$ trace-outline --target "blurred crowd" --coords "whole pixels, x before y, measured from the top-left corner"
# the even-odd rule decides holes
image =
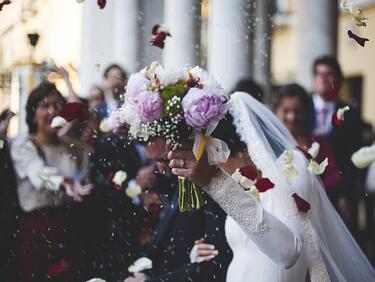
[[[108,281],[197,281],[225,281],[225,275],[232,253],[226,242],[224,231],[225,213],[214,201],[204,194],[205,204],[201,210],[182,213],[178,211],[176,180],[169,170],[167,160],[153,158],[152,153],[141,144],[129,142],[124,134],[112,133],[105,129],[105,120],[111,112],[121,105],[128,74],[118,64],[112,64],[104,71],[102,85],[93,85],[85,100],[74,93],[68,73],[62,66],[52,69],[63,78],[69,91],[66,96],[62,95],[52,83],[46,81],[37,86],[29,95],[26,105],[26,120],[29,134],[7,139],[7,127],[14,114],[7,109],[0,114],[0,177],[1,181],[0,212],[0,281],[85,281],[93,277],[100,277]],[[341,127],[332,126],[331,117],[339,109],[348,105],[340,99],[340,91],[344,78],[339,64],[334,57],[323,56],[316,59],[312,67],[313,89],[308,91],[296,83],[273,87],[268,94],[251,78],[241,79],[231,92],[244,91],[268,105],[289,130],[297,142],[300,150],[307,152],[314,142],[320,143],[320,150],[316,159],[319,163],[328,157],[329,164],[321,179],[331,201],[371,261],[375,261],[374,203],[375,191],[375,165],[370,166],[369,170],[358,170],[351,162],[351,155],[363,146],[374,142],[372,128],[362,120],[359,108],[351,104]],[[73,102],[84,104],[84,110],[88,118],[85,122],[74,120],[60,128],[51,127],[51,123],[65,104]],[[218,252],[212,260],[200,263],[190,257],[193,246],[203,242],[214,245]],[[130,266],[137,268],[137,259],[146,257],[152,260],[152,267],[133,276]],[[112,180],[118,171],[125,172],[126,178],[119,186]]]

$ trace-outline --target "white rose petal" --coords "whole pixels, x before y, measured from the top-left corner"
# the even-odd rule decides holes
[[[140,272],[148,269],[152,269],[152,260],[146,257],[142,257],[138,259],[128,268],[128,270],[129,272],[134,273]]]
[[[284,176],[289,184],[296,176],[298,176],[298,172],[296,168],[295,168],[293,164],[289,163],[288,163],[284,166],[283,173]]]
[[[108,125],[108,118],[103,118],[101,122],[100,123],[99,127],[100,131],[105,133],[110,131],[110,129]]]
[[[162,25],[159,25],[157,32],[159,32],[170,33],[168,26],[164,24],[160,24]]]
[[[242,177],[239,183],[241,186],[247,189],[249,189],[253,187],[254,185],[254,181],[253,181],[250,179],[246,177],[242,176]]]
[[[142,193],[142,189],[141,186],[137,185],[133,185],[135,186],[129,186],[126,190],[126,194],[129,198],[133,198],[141,194]]]
[[[328,158],[326,158],[323,162],[319,164],[314,160],[310,160],[309,164],[307,168],[310,172],[316,175],[320,175],[324,173],[325,170],[328,165]]]
[[[375,143],[374,145],[361,148],[352,155],[351,159],[354,165],[358,168],[362,169],[367,167],[375,161]]]
[[[348,107],[350,106],[345,106],[347,107],[340,108],[338,109],[336,114],[338,119],[343,121],[344,119],[344,115],[347,110],[348,112],[350,108]]]
[[[260,195],[258,189],[254,186],[250,189],[249,193],[250,195],[253,199],[254,200],[258,203],[260,203]]]
[[[1,150],[4,146],[4,141],[2,140],[0,140],[0,148]]]
[[[317,142],[313,142],[313,144],[311,146],[308,150],[308,152],[312,157],[314,159],[316,158],[320,150],[320,144]]]
[[[106,281],[100,278],[93,278],[87,281],[85,282],[106,282]]]
[[[127,173],[121,170],[120,170],[116,172],[112,180],[113,183],[119,186],[121,186],[123,182],[127,179]]]
[[[237,170],[232,174],[233,179],[238,183],[240,183],[241,180],[243,176],[241,174],[239,169],[235,169]]]
[[[294,154],[293,150],[287,149],[289,150],[285,150],[283,154],[283,159],[285,163],[291,163],[294,158]]]
[[[66,125],[67,123],[67,122],[64,118],[60,116],[55,116],[57,117],[54,117],[51,123],[51,127],[53,128],[62,127]]]

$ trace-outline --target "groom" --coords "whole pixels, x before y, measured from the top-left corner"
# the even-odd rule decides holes
[[[128,277],[124,282],[145,281],[213,281],[218,282],[226,280],[226,272],[229,264],[232,258],[232,253],[226,241],[224,229],[226,214],[207,194],[203,194],[205,205],[201,209],[190,212],[179,212],[178,207],[178,195],[177,188],[173,187],[171,200],[169,205],[165,209],[165,214],[161,221],[157,227],[155,238],[143,255],[152,260],[153,264],[153,268],[145,274],[141,273],[135,273],[133,277]],[[205,243],[214,245],[219,254],[210,261],[199,263],[190,263],[190,259],[189,255],[195,241],[201,238],[204,238]],[[146,152],[149,158],[158,162],[158,171],[163,172],[169,169],[168,165],[167,156],[168,151],[165,144],[161,138],[156,138],[150,143],[146,145]],[[177,179],[173,179],[173,183],[177,183]]]

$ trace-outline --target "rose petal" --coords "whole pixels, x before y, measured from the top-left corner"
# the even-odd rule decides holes
[[[361,10],[357,8],[354,8],[354,6],[348,3],[347,0],[345,0],[341,3],[341,7],[351,14],[352,14],[354,22],[357,26],[366,26],[366,22],[365,21],[369,18],[364,17]]]
[[[124,171],[121,170],[117,171],[114,175],[112,179],[112,182],[116,185],[120,186],[121,187],[123,182],[127,179],[127,173]]]
[[[126,194],[129,198],[133,198],[141,194],[142,192],[142,188],[138,185],[133,185],[135,186],[130,186],[125,190]]]
[[[333,113],[331,121],[331,123],[333,127],[338,128],[342,126],[342,120],[341,120],[337,117],[337,113]]]
[[[250,179],[246,177],[242,176],[240,181],[239,184],[244,188],[249,189],[253,187],[254,185],[254,181],[253,181]]]
[[[71,263],[67,262],[64,258],[53,265],[48,269],[47,273],[50,277],[54,277],[58,276],[63,273],[69,270],[70,266],[70,264]]]
[[[320,150],[320,144],[318,142],[314,141],[311,146],[308,150],[308,152],[314,160],[316,158]]]
[[[104,9],[104,8],[106,5],[106,0],[98,0],[97,3],[100,9]]]
[[[5,0],[1,2],[0,5],[0,11],[2,11],[3,6],[11,4],[11,1],[9,0]]]
[[[305,156],[308,160],[309,160],[313,158],[307,150],[299,146],[297,146],[297,150],[298,148]]]
[[[340,108],[337,110],[337,118],[342,121],[344,121],[344,116],[345,112],[349,111],[350,109],[350,107],[348,106],[344,106],[346,107]]]
[[[257,177],[257,171],[255,167],[251,165],[250,165],[240,168],[239,170],[242,176],[243,176],[254,181]]]
[[[69,103],[65,104],[63,108],[60,111],[58,115],[62,117],[67,121],[69,122],[75,120],[79,120],[77,121],[82,122],[88,120],[87,108],[86,107],[83,103],[73,102],[75,103]]]
[[[146,257],[142,257],[138,259],[130,266],[129,265],[128,271],[132,273],[135,273],[143,271],[148,269],[152,269],[153,264],[151,259],[150,259]]]
[[[325,158],[323,162],[319,164],[314,160],[310,160],[309,164],[307,168],[310,172],[316,175],[319,175],[323,174],[325,170],[328,165],[328,158]]]
[[[285,165],[283,170],[283,174],[286,179],[288,183],[291,183],[292,179],[298,176],[298,172],[297,170],[292,163],[289,163]]]
[[[93,278],[87,281],[85,282],[107,282],[103,279],[99,278]]]
[[[258,203],[260,203],[260,195],[258,190],[254,185],[249,191],[250,196]]]
[[[262,178],[258,180],[257,180],[255,185],[258,190],[262,193],[265,192],[270,189],[274,188],[274,183],[272,182],[267,178]]]
[[[365,45],[366,41],[370,41],[369,40],[368,38],[363,38],[355,34],[350,30],[348,30],[348,34],[349,38],[354,39],[360,46],[365,47]]]
[[[51,127],[53,128],[62,127],[66,125],[67,124],[67,120],[60,116],[55,116],[57,117],[54,117],[51,123]]]
[[[299,211],[305,213],[306,213],[311,209],[311,205],[306,201],[295,193],[292,195],[293,199],[294,199]]]
[[[283,153],[283,159],[285,163],[289,163],[292,162],[293,158],[294,160],[294,154],[293,150],[287,149],[289,150],[285,150]]]
[[[372,164],[375,160],[375,144],[371,146],[363,147],[354,153],[353,154],[351,158],[352,161],[354,165],[358,168],[362,169],[367,167]]]

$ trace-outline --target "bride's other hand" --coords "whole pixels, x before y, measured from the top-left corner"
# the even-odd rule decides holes
[[[168,153],[167,158],[170,160],[169,165],[172,169],[172,173],[178,176],[183,177],[193,182],[199,186],[205,186],[209,184],[214,176],[218,170],[216,166],[211,166],[208,162],[206,153],[204,153],[198,163],[192,151],[192,142],[187,142],[189,143],[184,143],[181,147],[176,150],[173,150]]]
[[[218,251],[216,250],[214,245],[204,243],[204,239],[200,239],[195,241],[194,247],[192,249],[190,253],[190,257],[191,263],[199,262],[198,263],[205,261],[208,261],[212,259],[216,256],[218,255]]]

